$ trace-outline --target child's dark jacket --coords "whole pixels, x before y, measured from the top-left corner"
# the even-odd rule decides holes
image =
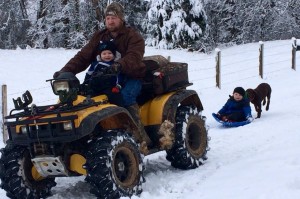
[[[230,96],[230,97],[225,104],[218,112],[221,115],[229,115],[233,113],[241,112],[244,113],[245,118],[252,117],[251,112],[250,102],[249,99],[244,97],[242,100],[238,101],[234,100],[233,96]]]
[[[105,62],[97,61],[93,61],[90,67],[87,72],[85,77],[84,82],[87,82],[92,76],[94,74],[101,71],[102,71],[104,74],[107,69],[108,71],[110,67],[113,62]]]

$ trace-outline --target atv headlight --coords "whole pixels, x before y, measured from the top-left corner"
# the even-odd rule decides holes
[[[71,122],[67,122],[63,123],[63,129],[66,130],[72,130],[72,122],[70,121]]]
[[[27,134],[28,130],[27,132],[27,127],[26,126],[22,126],[21,125],[20,130],[22,134]]]
[[[53,88],[54,94],[59,95],[59,91],[64,91],[68,92],[70,88],[69,86],[69,82],[65,80],[56,80],[58,81],[54,81],[53,84]]]

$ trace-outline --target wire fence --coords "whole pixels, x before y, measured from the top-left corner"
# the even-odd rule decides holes
[[[260,77],[273,75],[274,73],[278,73],[284,70],[296,70],[296,51],[300,51],[300,46],[297,46],[296,40],[293,37],[292,41],[285,41],[285,43],[274,45],[267,44],[264,48],[260,49],[258,48],[254,50],[246,48],[240,53],[222,53],[221,60],[216,59],[214,66],[212,63],[210,67],[189,70],[190,73],[205,70],[206,72],[210,71],[214,71],[215,73],[208,76],[203,73],[201,78],[196,78],[192,79],[192,82],[197,82],[205,80],[209,80],[213,83],[207,86],[200,87],[200,90],[204,89],[208,89],[218,87],[221,89],[221,85],[225,85],[230,84],[244,80],[250,79],[254,79]],[[216,73],[217,63],[219,60],[222,73],[218,75]],[[263,60],[260,60],[260,53],[262,53]],[[264,45],[263,41],[258,43]],[[256,72],[257,70],[257,75],[252,75]],[[263,74],[259,74],[261,70]],[[230,77],[235,76],[235,79]],[[221,78],[218,81],[217,77]],[[241,59],[237,57],[244,57]],[[264,67],[260,69],[259,67]]]

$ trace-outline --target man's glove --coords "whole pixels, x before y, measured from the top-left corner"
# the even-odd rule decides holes
[[[56,79],[62,72],[63,71],[58,71],[53,74],[53,79]]]
[[[54,73],[53,78],[56,79],[77,79],[77,78],[72,72],[58,71]]]
[[[249,116],[248,115],[247,120],[249,122],[251,122],[255,119],[253,117]]]
[[[114,74],[116,74],[120,72],[122,67],[122,65],[120,63],[116,62],[112,64],[111,67],[111,72]]]

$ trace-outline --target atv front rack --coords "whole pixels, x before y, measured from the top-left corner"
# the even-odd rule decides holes
[[[11,110],[9,115],[4,117],[6,118],[4,119],[16,119],[16,121],[19,121],[21,117],[22,119],[28,117],[26,118],[31,119],[40,118],[46,115],[55,114],[57,114],[57,117],[61,117],[61,114],[70,112],[79,111],[93,106],[97,106],[103,104],[103,102],[93,102],[87,104],[81,103],[75,106],[69,106],[61,104],[56,104],[44,106],[36,106],[34,105],[29,108],[29,107],[23,111],[13,114],[14,111],[18,111],[15,109]]]
[[[94,106],[98,106],[99,105],[108,102],[106,101],[102,101],[96,102],[88,96],[80,103],[76,105],[74,105],[71,103],[60,103],[51,105],[41,106],[36,106],[35,104],[31,104],[33,100],[33,99],[29,91],[28,90],[21,96],[23,97],[18,97],[17,99],[13,99],[14,104],[15,108],[11,110],[9,115],[4,118],[7,119],[16,119],[18,122],[20,118],[25,119],[23,118],[27,118],[27,120],[40,118],[46,115],[55,114],[57,114],[57,117],[60,117],[60,114],[63,113],[78,111],[87,108]],[[16,111],[21,111],[19,112],[14,114],[12,113]]]

